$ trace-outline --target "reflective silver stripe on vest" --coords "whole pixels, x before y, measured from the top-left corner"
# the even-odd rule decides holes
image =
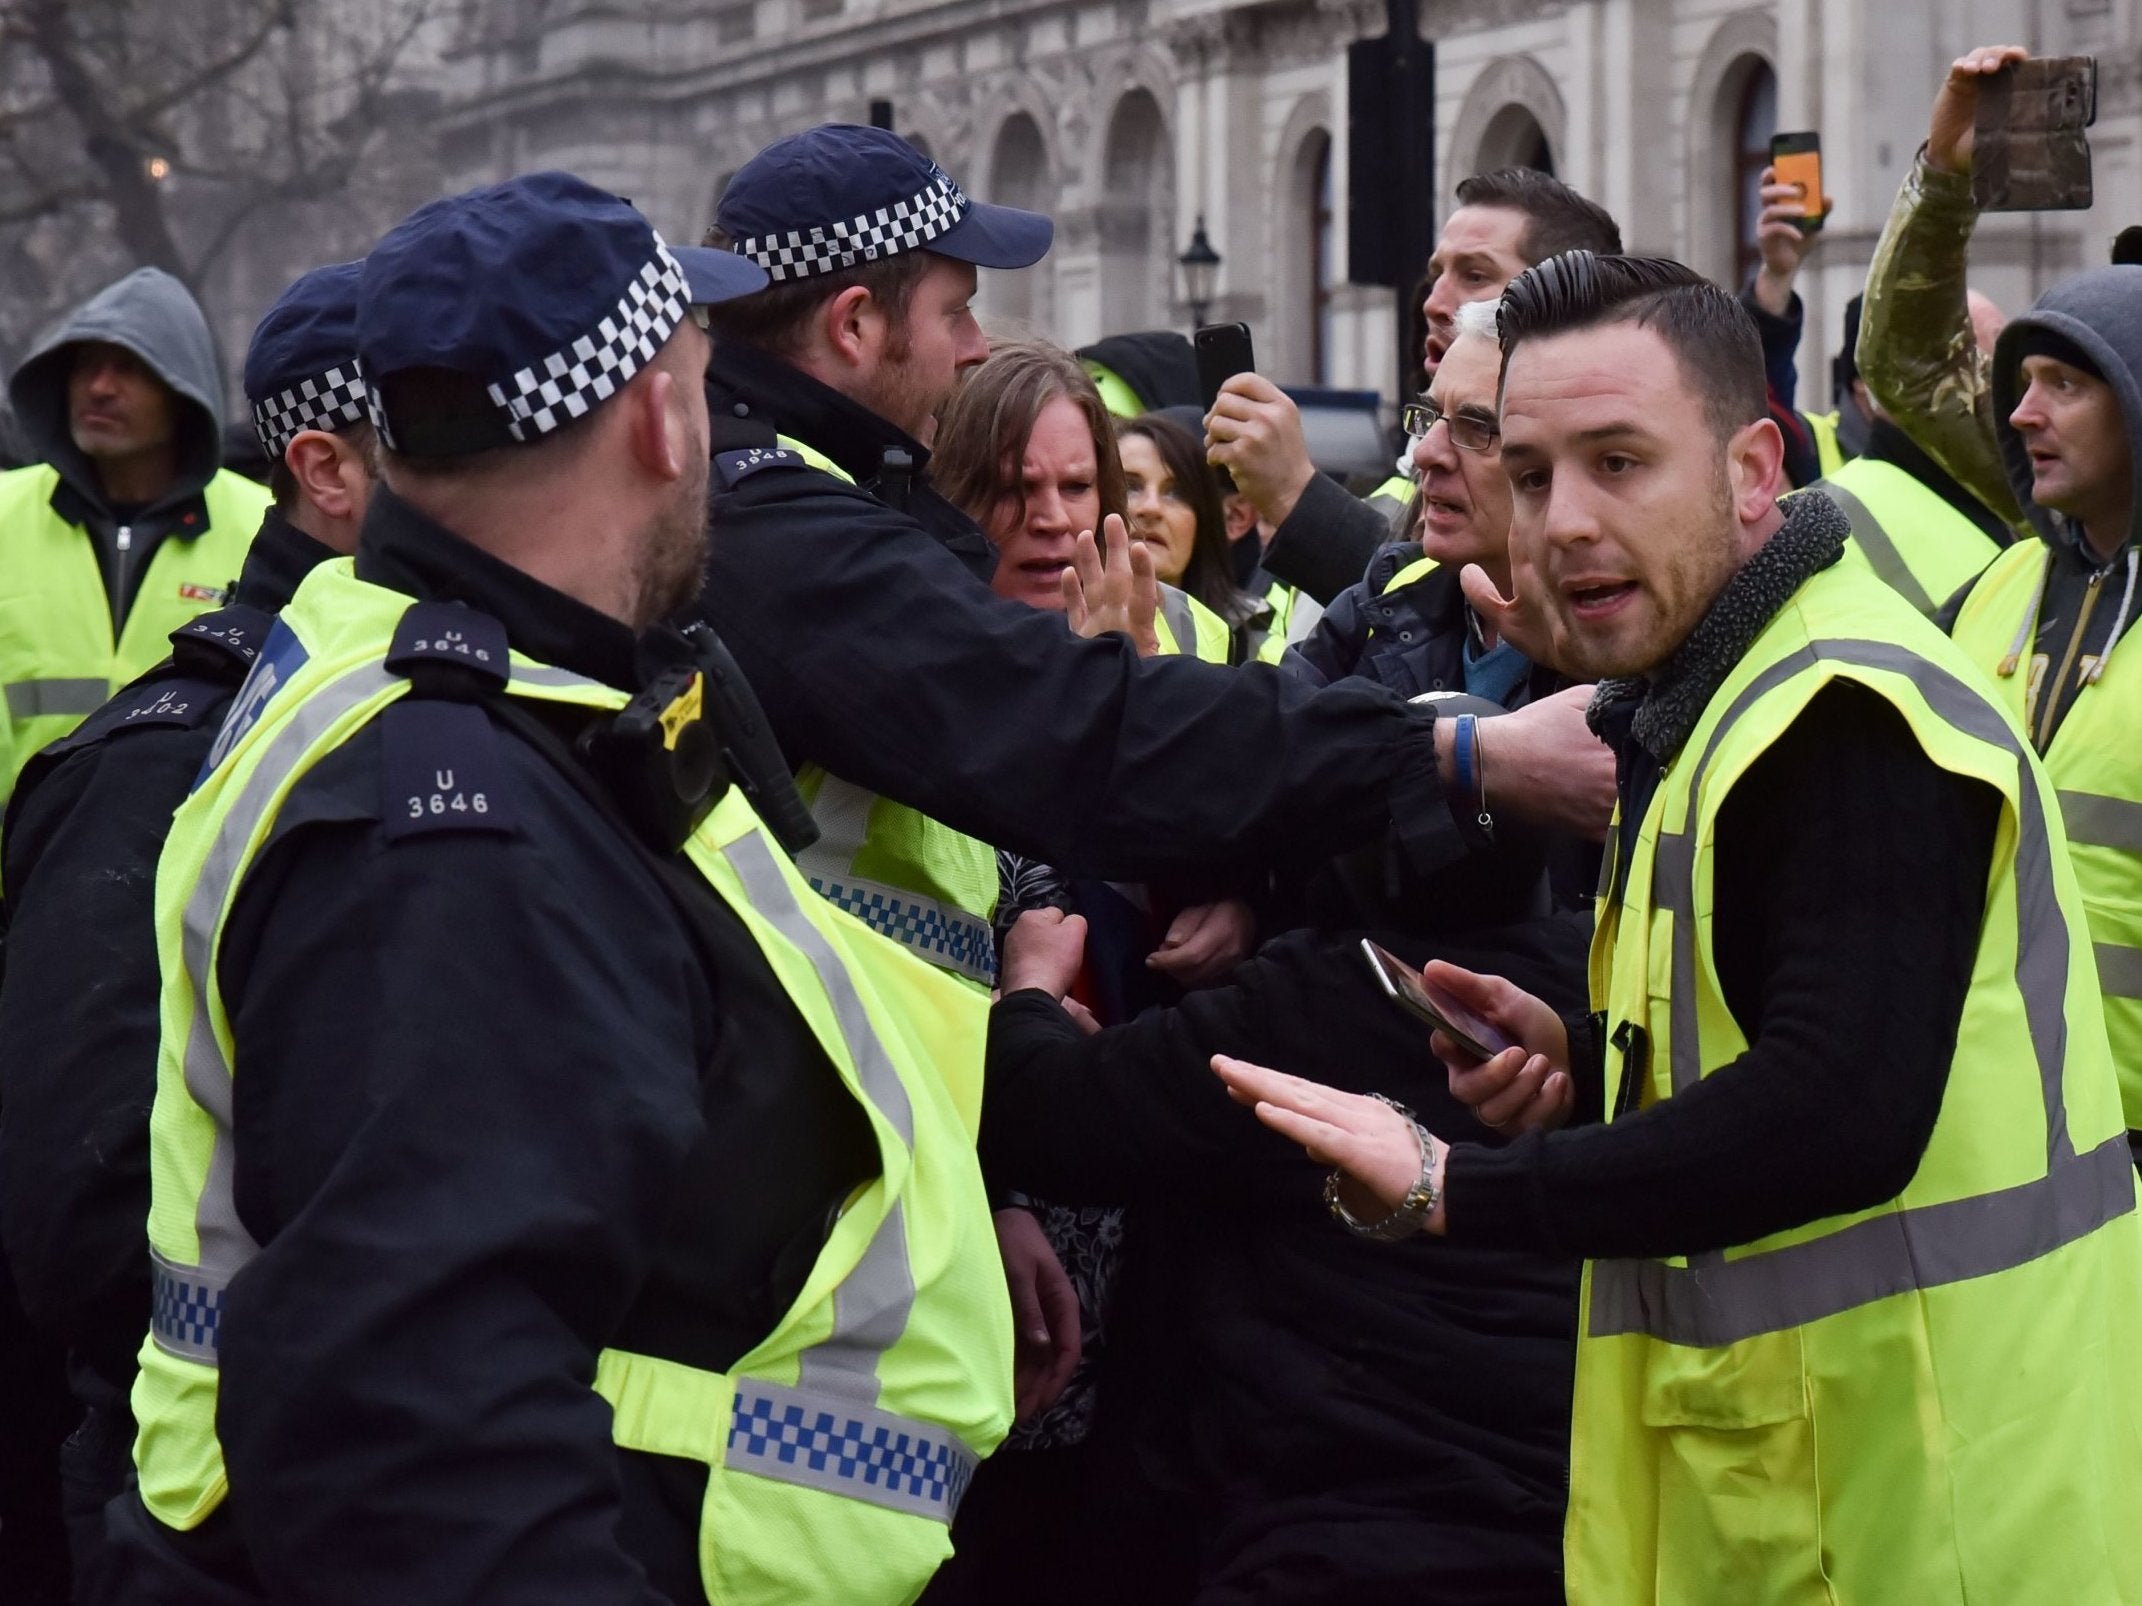
[[[320,688],[269,740],[268,747],[225,813],[182,916],[182,956],[194,993],[194,1013],[183,1055],[184,1081],[190,1097],[215,1125],[214,1143],[195,1214],[201,1261],[192,1267],[151,1255],[156,1295],[151,1333],[158,1346],[179,1357],[214,1366],[223,1291],[259,1248],[239,1219],[234,1197],[233,1074],[214,1033],[209,1009],[215,932],[249,842],[279,787],[305,752],[334,722],[399,679],[374,663],[352,671]]]
[[[805,1351],[799,1361],[799,1387],[865,1406],[875,1406],[880,1390],[878,1360],[900,1337],[912,1312],[916,1291],[907,1253],[904,1210],[896,1205],[878,1228],[855,1267],[833,1292],[833,1328],[826,1339]],[[914,1114],[903,1082],[869,1016],[846,964],[800,906],[763,834],[753,830],[723,848],[723,855],[738,876],[753,907],[807,958],[829,1000],[864,1093],[910,1150],[914,1141]]]
[[[1198,657],[1198,638],[1195,617],[1186,594],[1176,588],[1163,586],[1159,592],[1159,609],[1175,642],[1179,655],[1187,657]]]
[[[997,965],[990,922],[919,892],[857,876],[852,867],[867,838],[870,813],[878,798],[874,793],[827,774],[811,807],[821,837],[798,855],[796,862],[816,893],[881,934],[906,945],[930,963],[989,985],[994,983]]]
[[[1595,1336],[1643,1334],[1677,1345],[1720,1346],[1806,1324],[1894,1295],[1951,1284],[2020,1267],[2086,1235],[2135,1208],[2133,1155],[2123,1131],[2085,1155],[2066,1157],[2044,1176],[2009,1190],[1869,1218],[1807,1242],[1696,1268],[1627,1260],[1599,1261],[1593,1267],[1589,1331]]]
[[[2047,1172],[2029,1184],[1997,1193],[1891,1212],[1803,1243],[1728,1261],[1714,1254],[1683,1268],[1654,1261],[1602,1260],[1593,1265],[1591,1331],[1596,1336],[1636,1332],[1681,1344],[1721,1344],[1819,1319],[1895,1293],[1996,1273],[2041,1257],[2135,1208],[2130,1154],[2123,1134],[2078,1159],[2066,1127],[2062,1082],[2069,939],[2055,893],[2052,851],[2041,798],[2023,744],[1985,697],[1942,669],[1896,646],[1872,641],[1830,640],[1811,644],[1759,674],[1733,703],[1712,736],[1688,788],[1691,826],[1704,773],[1728,729],[1760,696],[1824,659],[1892,671],[1909,678],[1936,715],[1966,734],[2011,753],[2018,763],[2020,820],[2015,869],[2019,931],[2016,973],[2038,1067],[2047,1133]],[[1702,1068],[1694,987],[1696,956],[1692,834],[1661,834],[1653,875],[1653,905],[1673,914],[1671,1029],[1672,1076],[1676,1093],[1700,1080]]]
[[[97,678],[55,678],[12,682],[5,686],[6,703],[10,717],[21,720],[44,716],[87,715],[95,712],[113,695],[110,681]]]
[[[1853,534],[1877,575],[1923,615],[1931,618],[1937,608],[1908,566],[1892,538],[1859,497],[1830,479],[1824,479],[1809,488],[1830,498],[1846,516]]]
[[[2108,997],[2142,1000],[2142,949],[2107,943],[2096,943],[2093,949],[2101,990]]]
[[[612,690],[600,681],[562,669],[544,665],[510,664],[509,669],[510,680],[524,684],[556,688],[591,687],[605,691]]]
[[[740,1378],[725,1460],[729,1468],[856,1499],[949,1524],[980,1459],[948,1430],[807,1390]]]
[[[2071,843],[2101,847],[2142,855],[2142,802],[2108,795],[2062,791],[2058,795],[2063,817]]]

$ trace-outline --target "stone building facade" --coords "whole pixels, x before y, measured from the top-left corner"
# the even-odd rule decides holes
[[[1378,0],[645,0],[489,0],[445,68],[439,139],[449,181],[472,184],[540,166],[567,166],[634,198],[672,238],[697,238],[728,175],[768,140],[823,119],[866,120],[884,102],[896,126],[982,198],[1048,210],[1060,226],[1055,252],[1036,270],[984,276],[984,311],[1076,344],[1122,329],[1187,324],[1175,262],[1200,217],[1223,259],[1214,314],[1252,323],[1262,367],[1284,381],[1390,389],[1396,294],[1347,282],[1345,210],[1348,182],[1346,45],[1385,29]],[[1835,212],[1802,282],[1811,324],[1801,366],[1804,402],[1826,390],[1827,358],[1949,59],[1973,43],[2016,37],[2045,52],[2095,52],[2102,68],[2093,211],[1986,218],[1973,251],[1977,283],[2012,312],[2059,276],[2103,259],[2113,232],[2142,215],[2142,53],[2134,0],[1420,0],[1422,36],[1434,42],[1437,211],[1466,173],[1515,161],[1547,166],[1616,213],[1631,250],[1678,255],[1724,281],[1749,268],[1747,199],[1771,131],[1819,128]]]

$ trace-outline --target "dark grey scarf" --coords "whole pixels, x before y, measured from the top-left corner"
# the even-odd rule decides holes
[[[1845,515],[1824,495],[1813,491],[1798,493],[1782,504],[1786,519],[1766,544],[1732,577],[1700,621],[1655,676],[1601,681],[1588,710],[1588,724],[1604,740],[1612,741],[1611,731],[1623,729],[1661,764],[1669,763],[1684,743],[1717,690],[1776,614],[1810,577],[1838,560],[1850,527]],[[1633,722],[1624,723],[1633,703]]]

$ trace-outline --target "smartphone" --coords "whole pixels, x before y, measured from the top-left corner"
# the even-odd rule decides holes
[[[2085,130],[2095,121],[2097,74],[2095,58],[2078,56],[2026,60],[1980,82],[1974,126],[1973,198],[1981,211],[2069,210],[2090,208],[2093,198],[2091,155]]]
[[[1249,325],[1241,322],[1200,326],[1194,333],[1193,343],[1204,408],[1209,412],[1216,401],[1222,384],[1236,374],[1256,371]]]
[[[1819,134],[1813,131],[1778,133],[1771,139],[1770,156],[1776,184],[1796,186],[1807,212],[1796,223],[1803,233],[1819,232],[1826,219],[1826,204],[1822,176]]]
[[[1360,947],[1387,995],[1396,1003],[1448,1035],[1461,1050],[1482,1062],[1515,1045],[1507,1036],[1445,992],[1428,983],[1418,971],[1370,939],[1364,938]]]

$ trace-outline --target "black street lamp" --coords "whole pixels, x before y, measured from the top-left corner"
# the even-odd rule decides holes
[[[1222,260],[1207,237],[1204,217],[1199,213],[1190,242],[1178,260],[1182,273],[1184,296],[1189,308],[1193,327],[1206,323],[1206,314],[1215,297],[1217,276]]]

